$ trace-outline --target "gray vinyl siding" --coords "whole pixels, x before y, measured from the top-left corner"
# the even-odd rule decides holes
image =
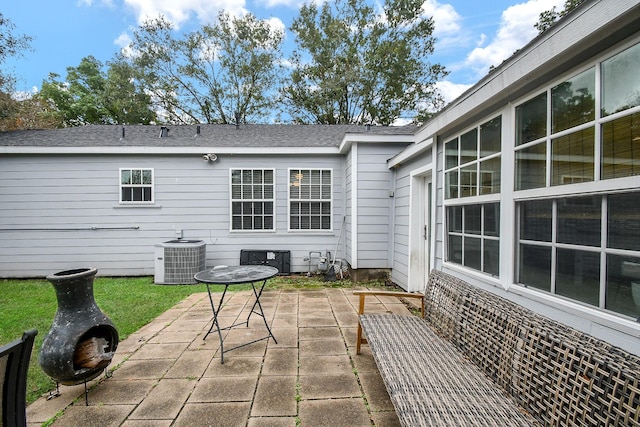
[[[395,200],[394,215],[395,221],[393,229],[393,248],[394,256],[391,275],[391,280],[396,284],[404,289],[408,289],[408,277],[410,253],[409,242],[410,222],[411,196],[410,189],[411,179],[410,175],[413,170],[431,162],[431,150],[427,153],[414,158],[409,162],[403,164],[396,169],[394,183],[394,196]],[[418,260],[413,260],[410,262],[418,262]]]
[[[406,166],[401,166],[396,172],[394,193],[395,201],[395,221],[393,229],[394,237],[393,241],[394,249],[394,257],[391,275],[391,280],[404,289],[408,289],[409,251],[409,233],[410,185],[409,168]]]
[[[266,162],[264,156],[224,156],[214,163],[204,163],[198,156],[107,156],[26,156],[13,155],[0,157],[0,277],[39,277],[59,271],[90,266],[98,268],[100,275],[152,275],[154,271],[154,250],[156,244],[176,238],[176,230],[181,230],[185,239],[203,240],[207,245],[207,265],[239,265],[240,249],[291,250],[291,272],[306,272],[309,264],[302,259],[311,251],[335,250],[344,212],[342,156],[274,156]],[[272,232],[230,232],[229,172],[231,168],[276,169],[276,230]],[[288,232],[288,172],[290,168],[331,168],[333,173],[333,231]],[[146,206],[124,206],[119,204],[119,171],[121,167],[154,168],[155,205]]]
[[[359,143],[357,151],[358,157],[358,190],[357,194],[358,202],[358,224],[357,228],[358,248],[358,268],[384,269],[391,268],[392,252],[393,201],[389,194],[392,189],[392,173],[387,166],[387,160],[397,154],[407,144],[373,144]]]

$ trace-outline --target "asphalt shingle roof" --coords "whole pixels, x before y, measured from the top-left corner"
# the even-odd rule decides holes
[[[160,137],[161,125],[93,125],[61,129],[27,130],[0,132],[0,146],[31,147],[116,147],[120,146],[157,147],[209,147],[213,146],[226,147],[338,147],[347,133],[385,135],[411,135],[418,129],[413,126],[394,127],[346,125],[291,125],[269,124],[242,124],[238,128],[234,125],[203,124],[205,125],[166,125],[169,130],[167,137]],[[197,136],[197,127],[201,130]]]

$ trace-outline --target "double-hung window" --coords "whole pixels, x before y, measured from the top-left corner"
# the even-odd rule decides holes
[[[273,169],[232,169],[230,173],[231,193],[231,230],[274,230],[275,173]]]
[[[289,230],[332,230],[331,218],[332,208],[332,169],[289,169]]]
[[[120,168],[120,204],[154,204],[153,169],[129,168]]]

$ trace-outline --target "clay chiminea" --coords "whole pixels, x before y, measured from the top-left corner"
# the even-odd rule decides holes
[[[89,381],[101,374],[110,363],[119,341],[119,336],[114,324],[100,309],[95,303],[93,291],[93,283],[97,270],[93,267],[64,271],[47,276],[47,280],[53,284],[57,296],[58,306],[51,328],[45,337],[40,352],[38,361],[44,372],[59,383],[65,385],[74,385]]]

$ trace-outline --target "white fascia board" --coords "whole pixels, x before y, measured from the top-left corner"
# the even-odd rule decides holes
[[[432,137],[417,143],[415,143],[404,150],[392,158],[387,162],[389,168],[395,167],[431,149],[432,145],[434,141]]]
[[[221,147],[217,146],[205,147],[161,147],[127,146],[89,147],[50,147],[28,146],[0,146],[0,154],[93,154],[97,155],[102,154],[155,154],[159,155],[174,154],[199,154],[214,153],[218,155],[292,155],[300,154],[307,155],[313,154],[322,155],[339,155],[340,153],[337,147],[271,147],[267,148],[247,147]]]
[[[412,134],[395,135],[383,134],[366,134],[360,133],[356,134],[350,133],[346,133],[339,147],[339,153],[344,154],[350,150],[352,144],[358,142],[381,143],[415,143],[415,136]]]
[[[602,0],[584,3],[548,30],[535,38],[476,84],[450,103],[416,132],[416,139],[420,141],[434,135],[440,135],[488,111],[513,100],[519,96],[519,91],[548,73],[552,65],[573,62],[567,59],[576,57],[582,52],[589,49],[593,44],[594,40],[605,36],[614,27],[630,22],[639,14],[638,0],[622,0],[610,1]]]

